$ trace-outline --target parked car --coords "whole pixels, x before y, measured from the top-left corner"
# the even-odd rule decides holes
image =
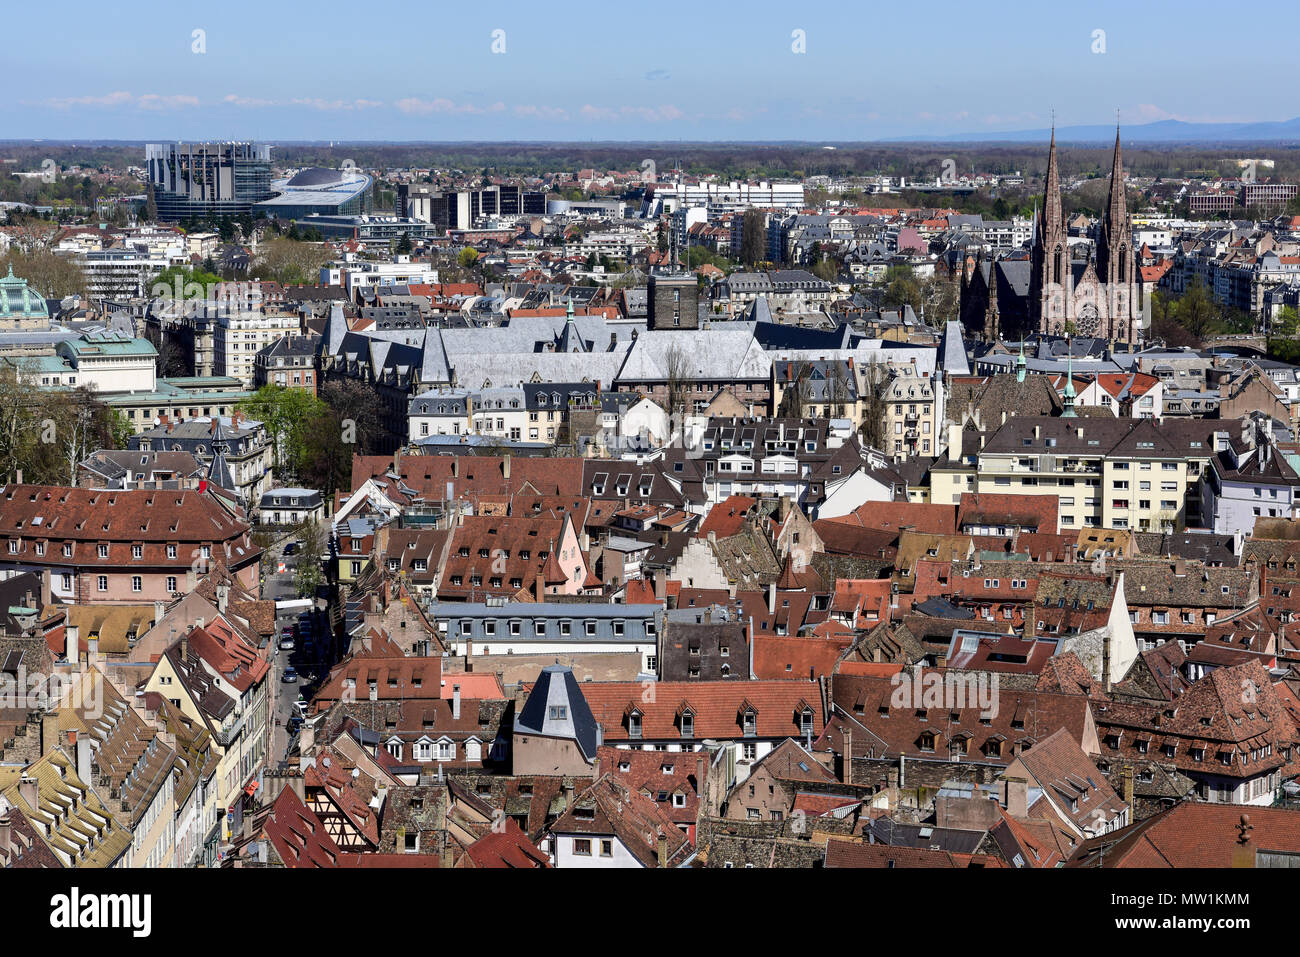
[[[295,541],[296,542],[291,542],[284,547],[283,553],[286,557],[292,555],[297,551],[299,543]]]
[[[285,669],[280,680],[284,683],[296,683],[298,680],[298,675],[295,669],[291,665]]]
[[[293,651],[296,645],[295,640],[291,632],[287,632],[282,635],[279,645],[279,649]]]

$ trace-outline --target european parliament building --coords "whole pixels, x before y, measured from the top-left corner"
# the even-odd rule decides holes
[[[254,205],[272,196],[270,146],[244,142],[146,144],[146,165],[149,182],[153,188],[158,220],[162,222],[174,222],[194,218],[212,219],[252,213]]]

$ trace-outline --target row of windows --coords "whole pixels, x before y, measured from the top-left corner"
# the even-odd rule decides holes
[[[8,545],[9,554],[19,554],[21,546],[21,539],[10,539]],[[97,544],[97,556],[102,559],[109,558],[109,544]],[[36,556],[45,556],[47,543],[38,541],[34,543],[33,548]],[[69,558],[73,557],[75,546],[71,543],[63,543],[62,548],[62,555]],[[143,558],[143,545],[131,545],[132,551],[132,558],[137,560]],[[171,559],[177,559],[178,549],[176,545],[166,545],[166,558]],[[206,558],[210,557],[210,546],[202,546],[202,557]]]
[[[551,633],[550,624],[547,620],[533,620],[533,635],[543,637]],[[475,635],[475,619],[461,619],[460,624],[460,636],[465,637]],[[482,635],[488,637],[495,636],[497,632],[497,620],[487,619],[482,622]],[[571,636],[573,630],[574,621],[561,619],[558,623],[558,634],[563,637]],[[612,632],[615,637],[623,637],[626,633],[626,620],[617,619],[612,622]],[[587,619],[582,623],[586,637],[595,637],[597,633],[597,620]],[[511,620],[508,624],[509,635],[521,636],[523,632],[523,620]],[[645,634],[652,637],[656,632],[655,622],[648,618],[644,623]]]

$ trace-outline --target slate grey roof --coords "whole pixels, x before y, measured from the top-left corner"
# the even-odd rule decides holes
[[[960,321],[950,320],[945,325],[939,350],[939,362],[943,371],[950,375],[970,375],[970,368],[964,343],[963,329]]]
[[[647,332],[639,336],[629,351],[618,376],[619,380],[635,382],[648,381],[667,381],[674,356],[680,355],[685,362],[684,373],[687,377],[701,376],[707,378],[744,380],[765,379],[769,376],[771,359],[756,342],[752,329],[747,324],[742,330],[668,330]]]
[[[558,664],[543,668],[514,724],[514,730],[552,737],[574,738],[585,756],[589,760],[594,758],[599,743],[597,723],[570,668]]]

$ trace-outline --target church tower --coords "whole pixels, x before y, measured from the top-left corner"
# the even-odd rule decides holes
[[[1135,284],[1135,266],[1132,248],[1132,223],[1127,207],[1123,177],[1120,136],[1117,128],[1107,204],[1099,232],[1096,255],[1096,270],[1099,281],[1106,285],[1109,301],[1109,314],[1112,320],[1107,338],[1132,341],[1131,317]]]
[[[1069,286],[1072,280],[1067,230],[1062,205],[1055,133],[1053,126],[1043,200],[1035,226],[1031,262],[1030,307],[1035,326],[1040,333],[1058,334],[1068,319]]]
[[[1138,342],[1147,306],[1144,292],[1140,285],[1132,245],[1132,224],[1125,197],[1120,140],[1118,128],[1112,161],[1109,195],[1099,231],[1094,260],[1084,265],[1076,277],[1072,264],[1060,187],[1060,175],[1053,127],[1042,208],[1036,219],[1031,255],[1029,302],[1034,326],[1040,334],[1056,336],[1074,334],[1130,343]]]

